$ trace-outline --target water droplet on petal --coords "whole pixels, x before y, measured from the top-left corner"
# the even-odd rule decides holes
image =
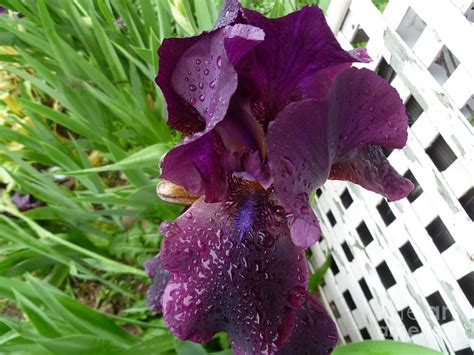
[[[214,88],[216,84],[215,81],[216,80],[212,80],[209,84],[209,86],[212,90]]]
[[[209,73],[209,69],[205,69],[204,71],[204,75],[208,75]]]
[[[189,86],[189,89],[192,91],[196,91],[197,89],[196,85],[192,84]]]
[[[284,157],[283,156],[282,160],[281,160],[283,164],[287,174],[290,175],[292,175],[295,171],[295,165],[288,158]]]
[[[201,64],[201,60],[200,59],[196,59],[196,63],[197,65]]]
[[[188,219],[192,219],[193,215],[192,216],[192,212],[187,212],[185,215],[186,218]]]
[[[190,99],[190,103],[193,105],[196,103],[196,99],[194,97]]]
[[[205,97],[204,95],[200,95],[199,98],[199,99],[202,103],[203,101],[204,103]]]
[[[204,84],[201,82],[200,81],[199,85],[198,85],[201,90],[204,88]]]
[[[222,57],[220,56],[218,56],[216,60],[216,64],[218,68],[221,68],[222,64]]]
[[[308,206],[307,205],[303,205],[300,209],[301,214],[305,215],[309,215],[310,214],[310,210]]]

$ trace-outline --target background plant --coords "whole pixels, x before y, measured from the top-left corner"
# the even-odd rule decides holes
[[[157,49],[164,37],[190,35],[211,27],[223,1],[210,0],[0,0],[0,5],[9,9],[9,14],[0,15],[0,331],[0,353],[165,353],[194,354],[228,351],[228,338],[222,333],[206,346],[177,341],[166,329],[161,319],[146,309],[145,293],[149,282],[143,270],[143,262],[158,251],[161,238],[157,229],[162,220],[175,218],[181,208],[159,200],[154,192],[159,173],[157,163],[162,155],[180,139],[165,124],[166,109],[162,96],[154,81],[158,66]],[[257,8],[271,16],[280,16],[317,0],[242,0],[243,5]],[[321,271],[313,280],[312,289],[321,277]],[[329,1],[321,1],[321,7],[326,7]]]

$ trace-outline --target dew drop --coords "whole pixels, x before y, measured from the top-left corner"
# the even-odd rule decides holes
[[[204,88],[204,84],[201,82],[200,81],[199,85],[198,85],[201,90]]]
[[[196,67],[196,71],[199,72],[200,72],[200,67]]]
[[[300,209],[301,214],[305,215],[309,215],[310,214],[310,210],[308,206],[307,205],[303,205]]]
[[[216,64],[218,68],[221,68],[222,64],[222,57],[220,56],[218,56],[216,60]]]
[[[196,103],[196,99],[194,97],[190,99],[190,103],[193,105]]]
[[[209,69],[205,69],[204,71],[204,75],[208,75],[209,73]]]
[[[196,63],[197,65],[201,64],[201,60],[200,59],[196,59]]]
[[[185,216],[186,218],[190,220],[190,218],[191,220],[193,216],[191,212],[187,212]]]
[[[189,84],[189,89],[192,91],[196,91],[197,89],[196,85],[192,84],[190,86]]]
[[[284,165],[285,170],[288,175],[292,175],[295,171],[295,167],[292,161],[287,158],[283,157],[282,160],[281,160]]]
[[[202,102],[204,102],[205,98],[205,96],[201,94],[199,97],[199,100]]]
[[[213,80],[209,83],[209,86],[211,89],[215,88],[216,82],[215,84],[215,80]]]
[[[374,106],[371,106],[369,109],[370,112],[373,112],[374,110]]]

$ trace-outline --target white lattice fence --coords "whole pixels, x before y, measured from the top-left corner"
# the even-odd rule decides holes
[[[367,46],[373,62],[366,66],[391,82],[403,98],[410,120],[408,145],[401,151],[385,152],[396,169],[414,182],[417,188],[408,198],[389,204],[380,196],[348,183],[330,182],[318,191],[314,207],[321,220],[324,238],[313,250],[316,265],[322,264],[328,254],[333,254],[334,262],[321,289],[322,297],[336,320],[342,340],[348,342],[369,339],[392,338],[424,345],[447,353],[472,354],[474,347],[474,203],[474,135],[472,126],[474,106],[474,6],[472,0],[390,0],[383,14],[368,0],[332,0],[327,18],[340,43],[346,48],[368,41]]]

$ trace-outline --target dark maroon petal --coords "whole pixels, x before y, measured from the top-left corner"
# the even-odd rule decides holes
[[[395,148],[401,148],[405,145],[407,137],[407,118],[403,104],[396,91],[385,81],[369,70],[363,69],[348,68],[337,71],[325,100],[307,100],[292,104],[285,108],[270,126],[267,138],[269,165],[274,179],[275,189],[285,208],[293,216],[290,220],[293,241],[299,246],[308,246],[318,238],[318,226],[313,213],[308,205],[308,195],[316,188],[324,183],[329,176],[332,167],[331,178],[348,180],[357,183],[370,190],[380,193],[391,200],[403,198],[412,191],[413,185],[398,174],[381,155],[379,145]]]
[[[309,97],[313,97],[311,93],[307,93],[300,84],[322,69],[344,63],[351,63],[358,60],[341,48],[327,24],[321,10],[315,6],[307,6],[282,18],[269,19],[255,11],[243,9],[244,16],[248,24],[261,28],[265,33],[265,41],[255,48],[238,67],[239,77],[242,87],[250,97],[254,97],[258,110],[263,117],[256,117],[267,123],[274,119],[275,114],[291,101]]]
[[[405,197],[413,190],[414,186],[412,182],[398,174],[386,159],[380,146],[368,145],[357,150],[357,155],[346,161],[336,163],[331,167],[330,179],[349,181],[358,184],[367,189],[385,196],[390,201],[394,201]]]
[[[226,26],[235,23],[241,13],[241,6],[239,0],[225,0],[222,6],[215,24],[214,28],[218,28]]]
[[[185,134],[190,134],[201,131],[205,128],[205,123],[200,117],[199,113],[188,103],[176,93],[172,86],[171,81],[176,65],[185,51],[195,43],[204,39],[208,36],[207,32],[194,37],[182,38],[165,38],[158,50],[159,62],[159,70],[158,75],[155,81],[160,87],[166,100],[168,115],[167,123],[172,127]]]
[[[309,354],[314,355],[329,355],[336,345],[337,341],[337,329],[335,324],[326,311],[314,295],[308,295],[304,304],[296,313],[295,327],[289,339],[281,350],[276,353],[279,355]]]
[[[290,240],[288,228],[281,207],[272,203],[263,191],[248,190],[244,187],[233,203],[220,203],[208,204],[200,200],[174,222],[165,222],[162,227],[165,238],[161,251],[163,266],[174,275],[166,288],[163,298],[164,318],[172,332],[180,338],[200,342],[208,342],[217,331],[229,332],[235,353],[262,353],[276,350],[284,344],[293,328],[294,310],[301,306],[306,296],[307,269],[303,249],[295,247]]]
[[[341,71],[333,83],[328,101],[328,120],[331,126],[330,130],[334,136],[331,141],[339,143],[332,148],[332,154],[338,161],[360,144],[375,144],[393,148],[402,148],[406,144],[407,136],[408,121],[403,103],[396,90],[389,85],[386,81],[368,69],[361,69],[352,68]]]
[[[229,177],[233,175],[247,179],[259,181],[265,187],[269,187],[271,181],[268,169],[263,163],[265,155],[264,133],[261,126],[252,115],[248,102],[240,98],[233,97],[225,119],[217,124],[214,131],[201,135],[201,133],[196,134],[171,150],[164,158],[162,164],[162,178],[184,187],[188,191],[194,194],[206,196],[206,202],[215,202],[224,201],[229,194],[227,181]]]
[[[225,199],[228,193],[227,179],[226,172],[222,166],[222,155],[224,148],[220,139],[214,131],[210,131],[197,139],[186,140],[169,151],[164,157],[161,164],[162,170],[161,178],[183,187],[189,192],[195,195],[206,195],[206,201],[221,201]]]
[[[195,133],[204,129],[208,131],[224,118],[230,99],[237,87],[237,74],[234,69],[234,65],[255,46],[263,40],[265,34],[259,29],[248,25],[236,24],[204,33],[194,37],[178,39],[165,39],[159,50],[160,62],[160,69],[156,81],[163,91],[167,103],[168,115],[168,123],[173,127],[187,134]]]
[[[291,215],[289,219],[292,239],[295,244],[301,247],[307,247],[317,241],[319,237],[319,226],[313,211],[307,206],[310,193],[327,180],[330,170],[330,162],[326,122],[326,111],[324,103],[313,100],[306,100],[290,104],[280,113],[275,121],[270,126],[267,136],[267,145],[270,169],[273,176],[275,189],[287,212]]]
[[[145,262],[145,269],[149,276],[153,281],[152,285],[150,287],[147,292],[148,304],[149,309],[161,314],[162,312],[162,305],[161,301],[164,290],[166,286],[170,279],[170,273],[162,267],[161,258],[159,253],[158,255],[150,259]]]

